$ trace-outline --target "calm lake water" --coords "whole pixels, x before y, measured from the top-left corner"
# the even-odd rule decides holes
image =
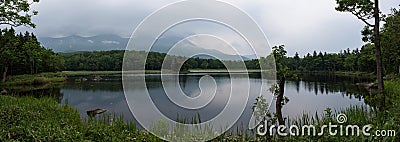
[[[354,83],[366,81],[355,78],[346,78],[334,76],[303,76],[299,81],[286,81],[285,94],[290,100],[282,109],[283,117],[288,117],[292,118],[300,116],[305,113],[314,116],[316,112],[321,115],[327,107],[337,110],[357,105],[358,106],[365,105],[362,95],[367,92],[363,88],[355,86]],[[80,76],[72,77],[59,89],[62,96],[61,103],[67,103],[78,110],[83,118],[87,117],[86,111],[92,109],[101,108],[108,109],[107,113],[102,115],[112,114],[123,115],[124,120],[129,121],[136,121],[129,109],[125,98],[121,79],[121,75],[115,75],[111,76],[102,76],[103,79],[99,81],[93,81],[94,76]],[[177,89],[177,86],[171,85],[167,85],[163,88],[160,75],[155,74],[146,76],[146,81],[147,89],[150,94],[151,98],[161,112],[170,118],[176,120],[177,116],[190,118],[200,114],[202,121],[206,121],[216,116],[223,109],[228,100],[227,94],[229,94],[231,85],[240,85],[247,82],[246,78],[240,76],[232,77],[226,74],[207,74],[214,78],[217,85],[216,96],[208,105],[202,108],[194,110],[185,109],[173,104],[165,94],[164,89]],[[200,93],[199,80],[206,74],[188,74],[179,76],[179,80],[180,86],[185,94],[190,97],[195,97]],[[252,107],[256,97],[259,95],[259,90],[250,87],[250,97],[243,114],[235,126],[241,126],[248,123],[252,113]],[[250,86],[256,88],[261,85],[260,75],[256,73],[249,75],[249,80]],[[143,88],[137,87],[131,87],[130,90],[136,95],[144,95]],[[87,78],[87,81],[76,82],[75,79]],[[262,92],[269,93],[268,89]],[[270,110],[275,109],[273,104]]]

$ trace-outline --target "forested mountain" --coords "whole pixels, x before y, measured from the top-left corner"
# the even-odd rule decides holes
[[[125,50],[128,42],[130,38],[125,38],[115,35],[101,35],[90,37],[85,37],[74,35],[70,36],[58,38],[44,37],[38,39],[44,47],[51,49],[55,52],[70,53],[82,51],[100,51],[121,50]],[[176,50],[179,51],[171,55],[181,56],[185,56],[189,52],[196,53],[211,54],[223,60],[236,60],[240,57],[245,60],[255,59],[255,55],[249,55],[239,56],[227,54],[221,52],[217,50],[201,48],[189,42],[185,42],[185,46],[184,50]],[[150,50],[153,52],[167,53],[177,42],[185,38],[184,37],[174,36],[169,36],[167,37],[160,37]],[[197,57],[207,59],[215,59],[213,56],[198,55],[194,57]]]
[[[53,49],[54,52],[63,52],[65,53],[81,51],[98,51],[119,50],[124,50],[126,46],[129,39],[127,38],[123,38],[116,35],[101,35],[90,37],[85,37],[74,35],[70,36],[57,38],[47,37],[39,37],[38,39],[44,47],[48,48]]]

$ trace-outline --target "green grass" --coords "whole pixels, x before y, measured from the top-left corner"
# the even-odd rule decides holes
[[[71,140],[75,137],[80,137],[79,129],[79,124],[81,123],[78,112],[70,107],[61,106],[51,98],[43,98],[39,99],[28,97],[17,98],[8,96],[0,96],[0,124],[1,130],[0,141],[14,140],[21,141],[30,141]]]
[[[121,74],[121,71],[65,71],[61,72],[68,76],[83,75],[108,75],[117,74]]]
[[[399,98],[400,92],[400,78],[399,78],[389,81],[385,81],[384,84],[385,82],[384,86],[385,84],[385,90],[389,95],[390,96]]]
[[[109,75],[120,74],[123,72],[121,71],[64,71],[61,73],[63,73],[68,76],[72,76],[85,75]],[[133,70],[131,71],[125,71],[125,73],[130,73],[134,74],[137,73],[143,73],[143,72],[147,73],[158,74],[162,72],[159,70],[148,70],[144,71],[138,70]]]
[[[21,75],[9,76],[6,82],[1,82],[0,85],[3,86],[7,86],[26,85],[42,85],[50,83],[61,83],[65,81],[66,79],[66,78],[65,74],[58,72],[60,73],[42,73],[30,75],[30,74]]]
[[[109,123],[103,120],[111,120],[107,117],[100,117],[100,119],[92,119],[84,121],[81,120],[78,112],[74,109],[68,106],[61,106],[56,102],[54,98],[44,98],[22,97],[0,96],[0,141],[87,141],[85,140],[94,141],[161,141],[161,140],[145,131],[139,130],[136,127],[134,123],[127,123],[115,116],[109,116],[115,118],[113,122]]]
[[[375,74],[373,73],[364,72],[354,71],[313,71],[309,72],[305,71],[290,71],[297,74],[303,74],[301,73],[308,74],[321,75],[332,74],[337,76],[350,77],[356,77],[371,78],[375,78]]]
[[[190,69],[189,72],[194,73],[198,73],[198,72],[202,73],[215,72],[225,73],[228,72],[226,69]],[[246,70],[236,69],[238,70],[233,69],[233,70],[230,71],[233,72],[260,72],[260,70],[258,69],[252,69]]]
[[[111,75],[120,74],[123,72],[119,71],[61,71],[63,72],[58,72],[56,73],[50,72],[35,74],[28,74],[20,75],[8,76],[7,81],[5,82],[0,82],[0,86],[7,88],[12,88],[17,87],[23,85],[27,86],[36,85],[46,85],[51,83],[52,84],[61,84],[65,81],[66,81],[68,76],[72,76],[93,75]],[[161,71],[157,70],[146,70],[145,73],[156,74],[161,73]],[[126,71],[126,73],[143,73],[143,71],[138,71],[135,70],[131,71]]]

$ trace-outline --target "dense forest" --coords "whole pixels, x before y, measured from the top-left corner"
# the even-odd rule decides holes
[[[311,55],[309,52],[306,56],[301,57],[296,53],[294,57],[289,57],[283,62],[288,66],[290,70],[307,71],[355,71],[370,72],[374,72],[376,67],[374,66],[375,62],[374,48],[372,44],[367,44],[362,47],[360,51],[357,47],[357,49],[353,50],[348,49],[343,51],[339,51],[339,53],[329,53],[323,52],[325,53],[314,51]]]
[[[375,71],[376,67],[374,66],[375,62],[374,48],[372,44],[366,44],[360,49],[351,50],[349,49],[335,53],[317,52],[315,51],[311,54],[309,53],[301,58],[297,53],[294,57],[286,57],[282,62],[289,67],[290,70],[305,71],[350,71],[373,72]],[[114,50],[112,51],[101,51],[87,52],[67,53],[61,54],[65,61],[65,69],[73,71],[81,70],[96,71],[114,71],[121,70],[123,61],[124,51],[122,50]],[[189,58],[185,63],[182,68],[191,69],[225,69],[224,63],[216,59]],[[160,70],[165,57],[167,56],[165,53],[151,52],[148,55],[146,62],[146,69],[153,70]],[[258,59],[244,61],[247,69],[259,69]],[[132,54],[139,55],[140,51],[127,51],[130,52],[139,52]],[[397,70],[389,70],[387,72],[394,72]],[[184,57],[173,56],[176,58],[182,58]],[[389,66],[391,62],[384,64]],[[227,62],[236,62],[234,61],[224,61]]]
[[[96,71],[117,71],[122,69],[123,58],[125,51],[122,50],[114,50],[112,51],[99,51],[89,52],[67,53],[61,54],[65,61],[65,69],[73,71],[81,70]],[[149,52],[146,62],[146,69],[151,70],[160,70],[165,57],[169,56],[176,59],[178,61],[186,60],[182,67],[183,70],[192,69],[225,69],[224,64],[220,61],[216,59],[191,58],[187,59],[187,61],[185,57],[167,55],[166,53]],[[142,57],[136,57],[145,55],[145,52],[141,51],[126,51],[130,55],[134,55],[133,57],[127,58],[133,64],[138,64],[136,59]],[[258,69],[258,60],[250,60],[245,62],[247,68],[252,69]],[[224,62],[233,64],[239,61],[226,61]],[[170,65],[174,65],[174,63],[165,63]]]
[[[6,76],[10,75],[29,74],[34,74],[43,72],[47,72],[62,71],[64,66],[62,57],[52,51],[41,46],[37,39],[35,35],[27,32],[24,34],[20,33],[16,34],[14,29],[5,29],[0,31],[0,60],[1,62],[0,66],[2,70],[3,76],[3,80],[5,82]]]
[[[281,61],[293,71],[301,71],[305,72],[312,71],[350,71],[371,72],[375,72],[376,69],[375,62],[374,48],[372,44],[366,44],[360,49],[351,50],[349,49],[335,53],[317,52],[315,51],[311,54],[309,53],[301,58],[297,53],[294,57],[287,57]],[[65,69],[73,71],[81,70],[98,71],[116,71],[121,70],[123,61],[124,51],[120,50],[116,50],[112,51],[103,51],[85,52],[61,54],[65,61]],[[221,61],[214,59],[190,58],[184,64],[182,68],[189,69],[225,69],[224,65]],[[153,70],[160,70],[164,59],[166,55],[165,53],[151,52],[148,55],[146,62],[146,69]],[[383,57],[386,73],[397,73],[397,64],[389,60],[398,59],[399,56],[391,55],[390,54]],[[258,59],[244,61],[247,69],[259,69]],[[138,56],[140,51],[128,51],[131,52],[139,52],[134,54]],[[175,58],[182,58],[184,57],[179,57],[175,56]],[[227,62],[236,62],[234,61],[224,61]]]

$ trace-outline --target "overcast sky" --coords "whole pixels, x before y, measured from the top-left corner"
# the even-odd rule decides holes
[[[269,42],[272,46],[281,44],[285,44],[289,56],[293,56],[296,51],[301,55],[314,51],[335,52],[348,48],[353,49],[361,47],[362,43],[361,38],[360,31],[364,26],[362,22],[352,15],[348,13],[335,12],[335,0],[234,0],[222,0],[238,7],[250,15],[260,26],[268,38]],[[39,10],[39,15],[33,17],[33,21],[38,27],[32,31],[38,36],[43,37],[59,37],[72,35],[91,36],[101,34],[116,34],[125,37],[129,37],[137,25],[147,16],[156,10],[166,5],[177,1],[175,0],[89,0],[40,0],[40,3],[34,5],[34,9]],[[400,3],[398,0],[381,0],[380,8],[387,14],[391,8],[398,8]],[[196,28],[187,29],[186,33],[196,33]],[[214,31],[218,34],[218,29]]]

